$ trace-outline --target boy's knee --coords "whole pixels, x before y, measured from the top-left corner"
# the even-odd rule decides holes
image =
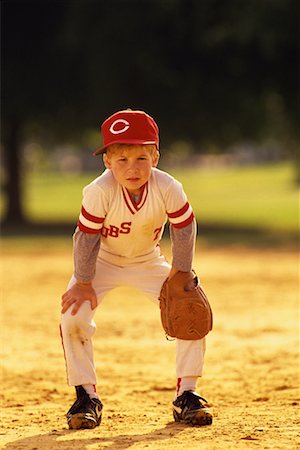
[[[61,317],[61,326],[63,333],[74,334],[74,333],[83,332],[90,334],[94,334],[93,333],[95,329],[95,325],[91,318],[85,314],[84,315],[84,310],[79,309],[79,311],[74,315],[71,314],[71,308],[65,312]]]
[[[75,328],[81,327],[83,323],[82,324],[82,320],[79,316],[75,315],[74,316],[68,311],[61,315],[61,324],[63,331],[70,331]]]

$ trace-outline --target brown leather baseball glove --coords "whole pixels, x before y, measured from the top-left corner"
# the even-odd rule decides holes
[[[203,290],[198,283],[198,279],[194,272],[177,272],[170,280],[166,280],[162,287],[159,298],[160,302],[161,318],[162,324],[167,336],[174,337],[185,340],[191,340],[202,339],[212,328],[212,311],[207,298]]]

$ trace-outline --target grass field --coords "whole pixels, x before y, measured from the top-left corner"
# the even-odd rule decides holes
[[[199,224],[207,224],[222,227],[250,228],[283,232],[297,232],[299,224],[298,220],[299,192],[293,181],[293,166],[289,163],[254,167],[204,169],[200,168],[173,170],[169,172],[181,181],[196,214]],[[82,196],[82,188],[98,175],[94,173],[75,175],[67,175],[59,173],[38,173],[28,174],[24,180],[24,199],[26,215],[31,220],[48,223],[60,221],[76,223]]]
[[[298,209],[299,205],[299,191],[293,182],[293,167],[288,164],[255,167],[207,170],[187,170],[173,173],[183,184],[197,216],[198,220],[214,224],[221,224],[271,230],[294,231],[298,229],[299,223]]]

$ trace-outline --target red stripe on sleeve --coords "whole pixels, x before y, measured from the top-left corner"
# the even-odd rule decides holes
[[[97,234],[101,232],[101,229],[94,229],[87,227],[84,225],[83,225],[79,220],[77,224],[79,229],[84,232],[90,234]]]
[[[167,213],[168,217],[171,218],[176,218],[182,215],[187,211],[189,207],[189,203],[187,202],[181,209],[175,212],[171,213]]]
[[[82,205],[81,212],[82,214],[86,219],[95,223],[100,223],[100,224],[104,222],[104,218],[99,218],[101,217],[94,216],[87,212],[83,206]]]
[[[172,223],[171,224],[172,227],[177,228],[183,228],[190,224],[190,222],[191,224],[194,218],[194,214],[192,213],[189,217],[189,218],[182,222],[176,224]]]

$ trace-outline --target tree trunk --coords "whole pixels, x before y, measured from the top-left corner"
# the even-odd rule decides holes
[[[23,224],[26,222],[23,209],[22,198],[21,173],[21,156],[20,152],[21,136],[21,122],[17,117],[10,120],[4,120],[5,125],[4,138],[4,153],[7,176],[6,187],[5,185],[6,205],[6,210],[4,218],[4,224],[9,225],[18,225]]]

